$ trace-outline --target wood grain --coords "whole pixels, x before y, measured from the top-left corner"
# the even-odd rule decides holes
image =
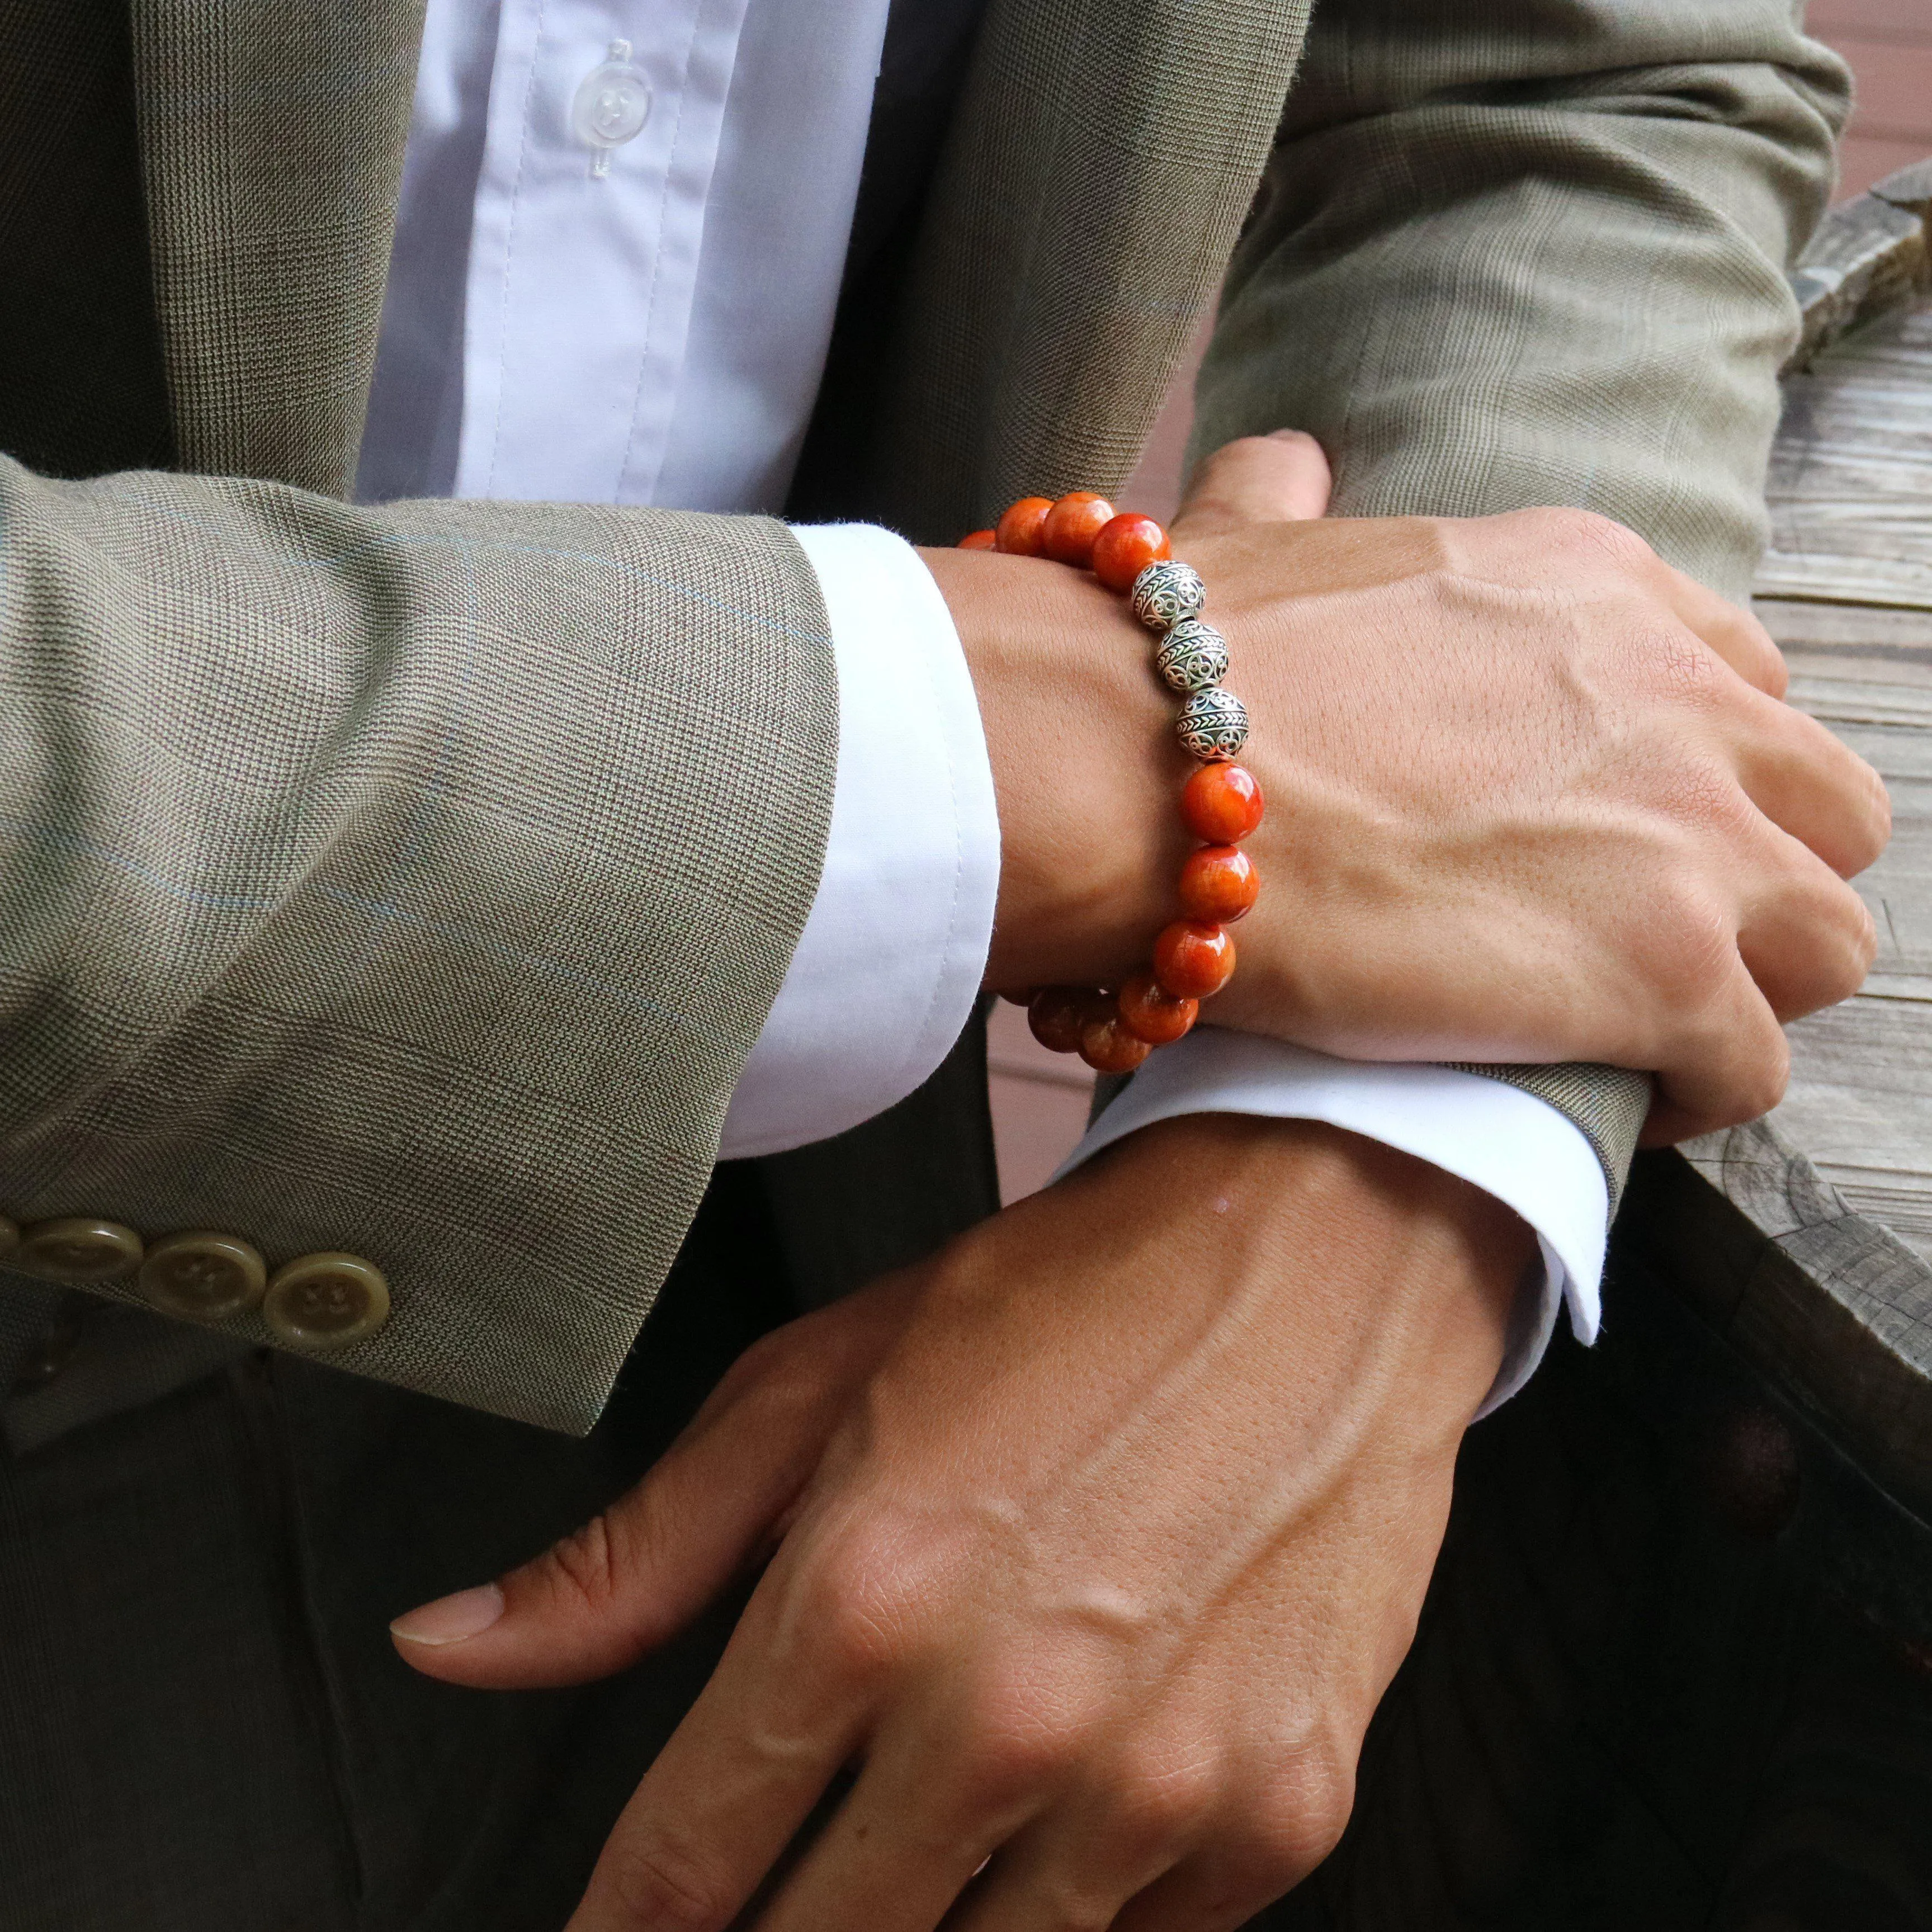
[[[1256,1932],[1932,1932],[1932,304],[1921,285],[1932,167],[1834,222],[1798,292],[1812,306],[1806,367],[1792,376],[1770,483],[1773,532],[1757,607],[1791,663],[1792,698],[1871,760],[1892,788],[1897,828],[1892,848],[1861,883],[1881,935],[1875,970],[1856,998],[1794,1028],[1790,1097],[1768,1120],[1637,1161],[1606,1272],[1603,1339],[1586,1351],[1560,1334],[1529,1387],[1466,1438],[1448,1532],[1413,1648],[1381,1706],[1362,1756],[1356,1814],[1336,1853],[1250,1930]]]
[[[1829,725],[1880,770],[1892,794],[1895,818],[1892,847],[1858,884],[1877,925],[1880,950],[1865,988],[1850,1002],[1792,1027],[1793,1085],[1772,1123],[1779,1138],[1804,1154],[1851,1209],[1886,1226],[1924,1261],[1932,1264],[1932,301],[1921,290],[1907,307],[1893,309],[1894,286],[1879,277],[1868,290],[1880,312],[1816,356],[1808,369],[1786,378],[1786,406],[1767,485],[1773,538],[1760,575],[1758,611],[1788,654],[1793,700]],[[1893,176],[1868,203],[1921,224],[1932,199],[1932,165]],[[1820,245],[1823,257],[1843,262],[1875,224],[1855,206]],[[1911,272],[1922,284],[1925,273],[1922,226]]]

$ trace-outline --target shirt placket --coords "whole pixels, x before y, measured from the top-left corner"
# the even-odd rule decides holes
[[[503,0],[466,290],[463,422],[455,489],[463,496],[615,502],[649,501],[661,466],[686,350],[704,220],[746,0],[655,0],[649,8],[596,4],[597,0]]]

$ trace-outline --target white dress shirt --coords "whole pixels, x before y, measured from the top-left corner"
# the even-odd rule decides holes
[[[784,502],[822,375],[849,235],[890,0],[429,0],[394,251],[358,490],[364,501],[439,494],[776,512]],[[939,1064],[970,1016],[989,946],[1000,856],[992,783],[974,691],[946,607],[914,550],[882,529],[848,526],[797,532],[825,592],[840,688],[840,741],[824,875],[794,960],[729,1109],[723,1154],[767,1154],[838,1132],[912,1092]],[[1324,1120],[1406,1149],[1497,1194],[1538,1231],[1546,1271],[1492,1399],[1516,1387],[1539,1358],[1562,1299],[1584,1340],[1594,1336],[1607,1208],[1602,1173],[1586,1138],[1561,1113],[1514,1088],[1439,1067],[1364,1066],[1206,1029],[1157,1054],[1088,1133],[1070,1165],[1149,1120],[1214,1109]]]

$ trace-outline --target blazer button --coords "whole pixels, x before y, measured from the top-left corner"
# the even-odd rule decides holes
[[[13,1221],[3,1216],[0,1216],[0,1262],[13,1255],[19,1244],[19,1228]]]
[[[292,1346],[313,1350],[328,1350],[344,1347],[374,1333],[386,1323],[390,1311],[389,1293],[383,1274],[367,1260],[344,1252],[323,1252],[298,1257],[278,1269],[268,1282],[262,1311],[264,1320],[280,1340]]]
[[[84,1216],[67,1216],[40,1222],[27,1228],[21,1240],[15,1264],[22,1271],[66,1286],[88,1286],[112,1281],[133,1272],[142,1258],[142,1244],[138,1234],[119,1223]]]
[[[217,1320],[247,1312],[262,1300],[267,1274],[262,1256],[251,1244],[234,1236],[215,1232],[178,1232],[164,1238],[148,1249],[134,1283],[137,1292],[153,1307],[168,1315],[203,1321]]]

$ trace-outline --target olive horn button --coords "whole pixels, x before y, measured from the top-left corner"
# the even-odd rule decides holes
[[[62,1285],[84,1286],[113,1281],[131,1274],[142,1262],[144,1246],[138,1233],[120,1223],[85,1216],[64,1216],[29,1226],[22,1236],[14,1264],[22,1271]]]
[[[281,1266],[268,1282],[262,1311],[263,1318],[280,1340],[291,1346],[319,1351],[343,1348],[364,1338],[382,1327],[390,1314],[390,1294],[383,1274],[370,1262],[352,1254],[329,1252],[301,1256]]]
[[[158,1240],[148,1250],[135,1282],[136,1291],[153,1307],[167,1314],[201,1321],[219,1320],[247,1312],[262,1301],[268,1275],[262,1257],[253,1245],[234,1235],[209,1230],[173,1233]]]

